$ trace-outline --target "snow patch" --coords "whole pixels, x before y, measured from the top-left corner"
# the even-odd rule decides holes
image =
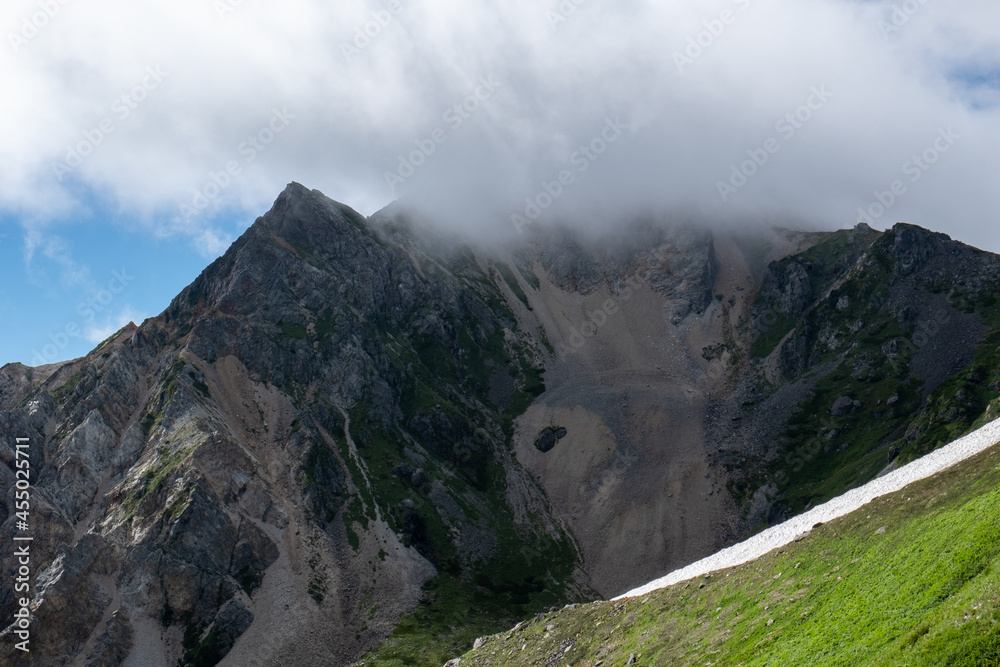
[[[912,483],[929,477],[988,449],[1000,442],[1000,420],[997,420],[915,461],[810,510],[779,525],[766,530],[744,541],[615,598],[615,600],[643,595],[709,573],[747,563],[788,544],[820,523],[826,523],[856,510],[877,498],[900,490]]]

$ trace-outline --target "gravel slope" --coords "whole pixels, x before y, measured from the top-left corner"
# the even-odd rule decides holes
[[[931,476],[994,446],[1000,441],[1000,420],[997,420],[909,464],[783,523],[762,532],[749,539],[635,589],[615,599],[641,596],[677,583],[719,570],[743,564],[790,543],[797,537],[809,531],[818,523],[825,523],[854,511],[881,496],[895,492],[914,482]]]

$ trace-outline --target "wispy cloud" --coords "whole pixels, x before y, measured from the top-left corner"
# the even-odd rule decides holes
[[[52,291],[70,292],[94,288],[89,267],[75,259],[71,243],[64,237],[56,233],[47,225],[32,226],[28,224],[23,247],[23,256],[28,276],[37,285]],[[58,271],[58,276],[50,276],[45,268],[41,267],[35,260],[39,256],[49,261]]]
[[[126,307],[114,314],[109,313],[102,321],[88,324],[84,331],[84,338],[92,344],[98,344],[122,328],[130,322],[141,323],[147,316],[126,305]]]

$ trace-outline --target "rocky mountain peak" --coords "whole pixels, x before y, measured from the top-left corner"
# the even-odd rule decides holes
[[[291,243],[311,247],[323,247],[338,236],[360,231],[368,232],[364,217],[348,206],[335,201],[316,190],[310,190],[293,181],[280,194],[269,211],[253,225]]]
[[[38,369],[12,364],[0,370],[0,427],[32,437],[33,512],[43,527],[32,544],[40,580],[31,603],[39,627],[59,628],[59,637],[38,650],[46,664],[349,664],[380,645],[391,660],[446,662],[477,636],[556,605],[619,593],[747,535],[766,521],[842,488],[825,479],[863,479],[946,438],[933,420],[961,429],[987,411],[1000,385],[994,340],[1000,317],[993,294],[1000,272],[997,258],[908,225],[879,233],[865,226],[828,234],[777,231],[743,235],[649,221],[623,227],[612,240],[562,230],[542,231],[503,248],[468,247],[424,232],[387,210],[371,221],[320,193],[291,182],[267,211],[156,318],[128,326],[83,358]],[[0,441],[0,486],[14,483],[13,449]],[[0,614],[13,613],[11,577],[0,579]],[[14,533],[15,509],[0,504],[0,533]],[[0,568],[14,568],[10,553],[0,555]],[[830,409],[850,396],[850,409]]]

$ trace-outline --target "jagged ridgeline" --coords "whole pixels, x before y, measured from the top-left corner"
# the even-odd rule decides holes
[[[475,639],[565,603],[617,595],[710,554],[799,509],[843,492],[996,416],[1000,381],[1000,305],[996,301],[999,259],[915,226],[900,225],[882,234],[864,226],[835,233],[803,233],[779,229],[723,230],[682,221],[638,220],[604,237],[540,227],[502,248],[467,247],[436,235],[395,207],[368,219],[316,192],[295,184],[159,316],[121,330],[84,358],[34,369],[12,363],[0,370],[0,431],[31,439],[34,593],[33,652],[27,659],[0,637],[3,664],[173,665],[434,665],[465,653]],[[13,614],[15,557],[1,553],[0,614]],[[12,442],[0,442],[0,484],[14,488]],[[0,533],[15,534],[14,505],[9,495],[0,509]]]
[[[296,184],[157,318],[118,333],[85,358],[54,370],[8,366],[3,373],[3,431],[32,437],[39,531],[35,544],[38,565],[59,561],[39,581],[35,653],[54,664],[82,654],[93,664],[117,664],[128,655],[175,656],[162,664],[216,664],[252,622],[261,620],[259,637],[244,655],[269,656],[265,663],[307,664],[321,654],[343,665],[383,638],[409,613],[396,631],[398,651],[424,663],[441,662],[481,633],[588,592],[573,583],[579,559],[576,548],[535,483],[513,461],[508,444],[514,419],[543,391],[539,350],[518,326],[496,284],[497,272],[461,247],[435,257],[378,237],[358,214]],[[0,590],[3,609],[13,608],[8,578]]]
[[[781,405],[788,419],[781,419],[767,450],[758,452],[755,463],[750,463],[743,447],[738,460],[730,459],[731,489],[738,499],[764,485],[777,501],[770,512],[772,522],[824,501],[949,442],[1000,415],[997,399],[1000,385],[1000,258],[915,226],[901,224],[882,234],[865,227],[824,235],[806,251],[769,265],[751,311],[752,354],[756,361],[755,387],[749,390],[737,420],[748,422],[737,427],[750,434]]]

